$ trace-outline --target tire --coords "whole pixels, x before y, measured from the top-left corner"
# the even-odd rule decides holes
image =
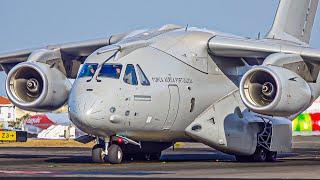
[[[267,151],[265,149],[261,148],[257,148],[253,156],[253,160],[256,162],[265,162],[267,158]]]
[[[123,152],[120,146],[116,144],[112,144],[108,149],[108,159],[111,164],[120,164],[122,162],[123,156]]]
[[[267,156],[266,161],[269,162],[275,162],[277,159],[277,152],[275,152],[269,151],[268,153],[267,151]]]
[[[105,163],[105,154],[103,145],[99,144],[96,144],[92,149],[92,161],[95,163]]]

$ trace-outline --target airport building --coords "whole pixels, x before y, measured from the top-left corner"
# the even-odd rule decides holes
[[[0,121],[1,123],[14,122],[16,121],[16,115],[15,117],[16,112],[16,108],[15,107],[10,101],[8,98],[1,96],[0,97]]]

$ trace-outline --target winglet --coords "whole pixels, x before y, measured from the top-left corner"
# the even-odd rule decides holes
[[[274,22],[272,27],[270,31],[267,36],[267,38],[272,39],[284,40],[306,45],[309,44],[310,38],[315,17],[319,0],[280,0],[280,2]]]

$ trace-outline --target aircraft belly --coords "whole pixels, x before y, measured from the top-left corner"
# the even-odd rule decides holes
[[[137,141],[145,141],[164,142],[174,142],[178,141],[185,142],[193,142],[194,140],[188,136],[186,135],[184,131],[127,131],[120,134],[123,134],[127,137],[133,139]]]

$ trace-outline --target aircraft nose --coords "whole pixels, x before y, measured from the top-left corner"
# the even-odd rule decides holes
[[[69,101],[69,113],[71,121],[77,126],[83,129],[87,132],[91,132],[93,129],[98,128],[100,124],[101,124],[105,117],[105,115],[103,109],[103,102],[100,98],[93,94],[85,94],[77,96],[77,98],[71,99]]]

